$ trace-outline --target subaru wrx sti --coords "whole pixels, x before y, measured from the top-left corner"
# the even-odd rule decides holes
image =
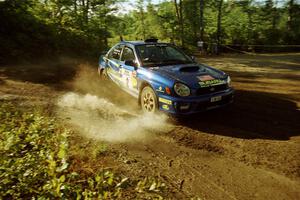
[[[99,62],[98,71],[101,76],[106,76],[124,90],[136,98],[144,111],[149,112],[155,112],[159,110],[177,115],[187,115],[225,106],[233,102],[234,90],[231,86],[231,77],[222,71],[206,65],[198,63],[191,57],[187,55],[173,44],[158,42],[155,40],[147,40],[145,41],[122,41],[114,46],[104,55],[100,56]]]

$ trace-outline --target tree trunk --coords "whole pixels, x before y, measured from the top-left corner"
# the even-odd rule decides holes
[[[73,0],[74,12],[74,16],[77,16],[77,0]]]
[[[147,39],[146,38],[145,23],[145,18],[143,8],[141,8],[141,16],[142,28],[143,40]]]
[[[203,17],[204,5],[204,0],[200,0],[200,40],[202,41],[205,39],[203,38],[204,32],[204,26],[203,19],[204,21]]]
[[[141,28],[143,40],[147,39],[146,38],[146,34],[145,21],[144,4],[144,0],[138,0],[137,3],[137,7],[139,14],[138,12],[139,16],[138,17],[140,21]]]
[[[106,50],[108,47],[108,29],[107,22],[108,24],[107,17],[107,13],[105,13],[104,20],[104,27],[105,31],[104,38],[104,46]],[[106,6],[106,0],[104,0],[103,4],[104,6],[105,8]]]
[[[88,24],[89,20],[89,12],[90,0],[86,0],[85,16],[85,23]]]
[[[250,41],[250,44],[251,44],[250,40],[251,41],[253,34],[253,21],[252,16],[253,14],[251,10],[248,10],[247,15],[248,13],[248,27],[247,34],[248,44]]]
[[[290,0],[288,4],[288,14],[287,29],[289,31],[293,30],[292,29],[293,14],[294,0]]]
[[[184,29],[183,14],[182,15],[183,9],[182,0],[179,0],[179,6],[178,8],[177,0],[174,0],[174,4],[175,6],[177,19],[180,27],[180,34],[181,46],[184,47]]]
[[[88,23],[89,17],[88,18],[89,10],[89,4],[90,4],[89,0],[81,0],[82,14],[83,25],[85,25],[85,27]]]
[[[218,54],[220,53],[221,33],[222,30],[221,29],[222,16],[222,12],[223,0],[219,0],[218,9],[217,27],[217,46],[216,53]]]

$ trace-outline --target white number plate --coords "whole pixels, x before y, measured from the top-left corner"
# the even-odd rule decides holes
[[[222,98],[222,96],[214,96],[216,97],[212,97],[210,101],[212,102],[216,102],[221,100]]]

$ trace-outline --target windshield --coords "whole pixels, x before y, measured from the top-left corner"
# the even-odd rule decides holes
[[[141,59],[143,66],[146,67],[161,66],[165,65],[182,64],[186,64],[193,63],[193,60],[180,51],[174,47],[169,45],[163,44],[148,44],[144,45],[140,45],[136,47],[137,51],[138,54]]]

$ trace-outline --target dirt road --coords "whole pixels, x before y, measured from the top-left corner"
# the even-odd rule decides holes
[[[84,137],[102,141],[108,146],[105,154],[97,160],[85,163],[91,168],[96,167],[95,163],[102,163],[131,178],[140,179],[147,177],[155,177],[168,186],[162,195],[168,199],[189,199],[193,198],[208,199],[300,199],[300,58],[299,54],[229,55],[221,57],[199,58],[199,61],[226,71],[231,75],[236,92],[235,104],[231,108],[204,113],[174,122],[163,117],[149,119],[139,112],[134,99],[116,89],[113,85],[103,87],[97,78],[96,71],[83,63],[79,68],[80,62],[76,63],[66,60],[59,64],[47,64],[48,69],[41,65],[27,66],[0,66],[0,101],[12,101],[23,107],[43,106],[52,115],[58,115]],[[63,107],[65,115],[60,115],[61,111],[57,111],[57,101],[64,102]],[[127,198],[134,198],[131,193]]]

